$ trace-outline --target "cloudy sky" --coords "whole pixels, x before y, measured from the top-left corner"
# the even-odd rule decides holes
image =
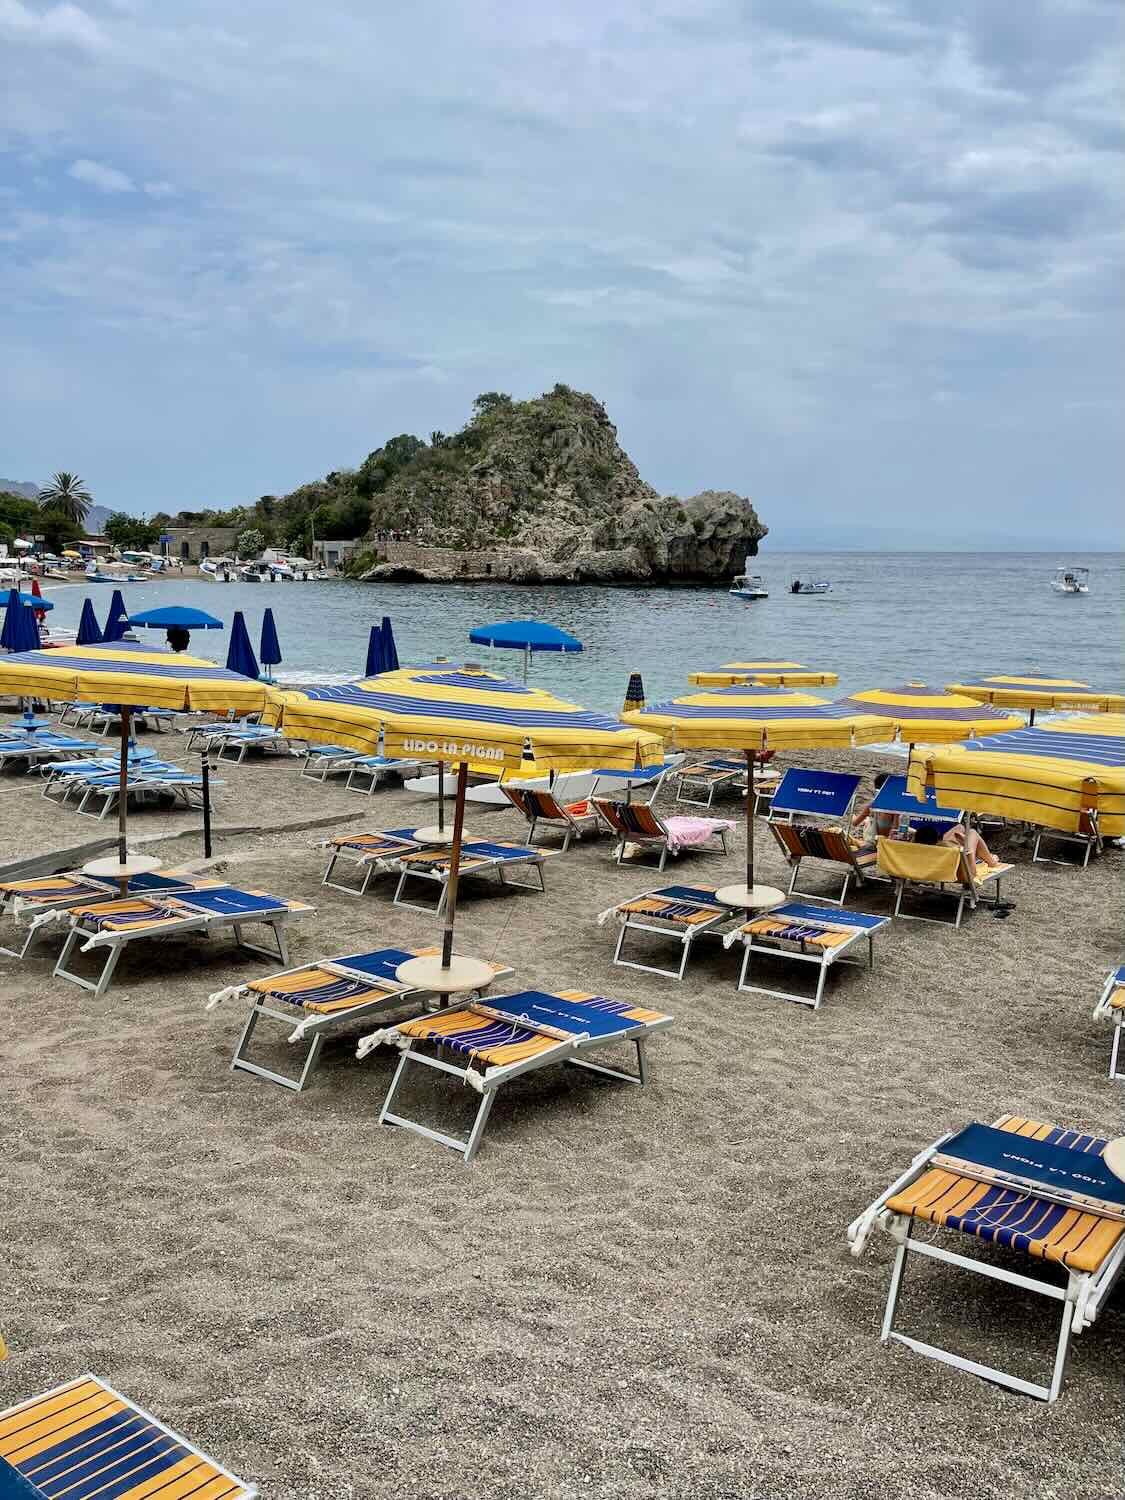
[[[394,432],[458,428],[479,390],[534,394],[561,380],[600,396],[643,475],[665,492],[727,487],[752,496],[778,541],[846,537],[953,545],[1121,545],[1122,343],[1121,7],[1117,0],[573,0],[558,3],[218,0],[0,0],[5,82],[0,109],[0,306],[5,332],[0,395],[0,475],[38,481],[60,466],[80,471],[100,502],[135,510],[238,504],[356,461]]]

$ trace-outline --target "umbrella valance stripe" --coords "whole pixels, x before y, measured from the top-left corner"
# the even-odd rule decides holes
[[[585,710],[554,710],[523,708],[509,708],[480,701],[463,703],[450,699],[431,699],[392,693],[379,693],[364,691],[337,698],[329,694],[309,693],[310,701],[337,702],[363,708],[377,714],[412,715],[435,720],[457,720],[470,719],[474,722],[509,726],[520,729],[559,728],[582,728],[606,732],[621,731],[621,723],[608,716]]]
[[[140,675],[193,680],[217,680],[228,679],[233,682],[246,682],[244,677],[217,666],[191,666],[169,659],[167,665],[157,660],[143,662],[68,656],[58,649],[47,652],[26,652],[19,655],[18,662],[31,668],[41,667],[50,670]]]
[[[1113,736],[1091,735],[1044,729],[1016,731],[1000,736],[991,736],[966,743],[963,748],[966,752],[1016,754],[1057,760],[1074,761],[1100,766],[1125,767],[1125,739],[1115,745]]]

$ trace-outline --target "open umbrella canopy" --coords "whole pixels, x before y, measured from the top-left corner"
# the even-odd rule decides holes
[[[38,650],[0,659],[0,693],[94,702],[112,702],[128,706],[146,706],[217,711],[255,712],[266,706],[269,690],[263,685],[226,670],[209,661],[127,642],[109,645]]]
[[[456,666],[446,663],[388,673],[347,686],[275,694],[274,720],[297,737],[338,744],[370,754],[378,749],[381,733],[386,754],[468,764],[472,770],[495,773],[516,770],[530,758],[546,770],[573,770],[595,764],[626,771],[660,763],[663,753],[660,739],[601,713],[592,712],[543,692],[472,666]]]
[[[689,674],[689,683],[703,687],[720,687],[752,682],[768,686],[835,685],[839,678],[835,672],[810,669],[799,663],[788,661],[727,662],[714,670],[695,671]]]
[[[114,589],[102,639],[106,644],[122,640],[130,624],[123,596],[119,589]]]
[[[281,663],[282,656],[272,609],[267,607],[264,612],[261,632],[259,656],[263,665],[268,669]]]
[[[514,620],[474,628],[468,633],[471,643],[511,649],[519,649],[532,652],[547,651],[570,653],[583,651],[582,643],[575,637],[552,625],[532,620]]]
[[[1027,673],[1023,674],[999,674],[976,678],[964,683],[949,685],[948,690],[984,703],[1034,712],[1040,709],[1084,709],[1093,712],[1108,712],[1121,713],[1125,708],[1125,694],[1098,691],[1084,681]]]
[[[223,622],[201,610],[183,606],[163,606],[129,616],[128,623],[134,627],[195,630],[200,629],[223,629]]]
[[[48,611],[54,608],[54,603],[34,593],[18,593],[17,598],[20,603],[37,611]],[[0,608],[7,608],[12,602],[11,591],[6,595],[0,596]]]
[[[76,644],[83,647],[99,644],[102,640],[102,633],[97,621],[91,599],[87,597],[83,601],[78,629],[76,637]]]
[[[909,683],[896,688],[867,690],[838,700],[838,705],[852,712],[876,716],[883,721],[884,738],[892,738],[896,730],[900,739],[909,743],[944,743],[1024,728],[1022,717],[983,705],[973,698],[917,683]]]
[[[1106,837],[1125,836],[1125,719],[1111,717],[1094,722],[1080,719],[991,736],[940,749],[914,750],[908,769],[908,788],[917,797],[931,787],[941,802],[969,812],[988,813],[1064,832],[1078,833],[1083,813],[1097,812],[1099,832]]]
[[[40,642],[38,627],[33,609],[26,603],[16,589],[11,589],[6,597],[4,622],[0,635],[0,647],[10,652],[19,653],[38,649]]]
[[[755,751],[766,748],[841,747],[885,741],[888,732],[885,721],[859,710],[786,688],[748,685],[727,687],[689,695],[623,714],[626,722],[656,731],[681,748],[704,748]]]

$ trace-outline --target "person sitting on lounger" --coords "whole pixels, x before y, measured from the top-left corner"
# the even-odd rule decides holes
[[[863,836],[863,842],[860,847],[865,851],[875,851],[879,837],[893,837],[898,819],[897,814],[871,810],[875,797],[874,796],[858,810],[853,820],[852,829],[857,831],[870,820],[872,825]],[[881,772],[874,777],[874,792],[876,796],[889,778],[889,773]]]
[[[952,825],[943,832],[940,825],[935,823],[925,823],[916,828],[913,842],[931,845],[941,843],[950,846],[959,846],[966,849],[972,864],[983,863],[992,869],[999,866],[1002,862],[993,855],[979,831],[974,828],[967,829],[960,823]]]

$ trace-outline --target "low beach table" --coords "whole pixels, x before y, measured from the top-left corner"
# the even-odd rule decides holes
[[[447,966],[442,963],[441,954],[435,953],[416,956],[405,960],[396,971],[396,977],[400,984],[417,989],[445,995],[483,989],[492,982],[495,972],[493,965],[473,957],[453,954]]]
[[[1112,1173],[1120,1179],[1125,1180],[1125,1136],[1109,1139],[1103,1151],[1103,1158],[1106,1165]]]
[[[157,857],[134,854],[129,854],[123,863],[117,856],[109,856],[93,860],[82,867],[82,873],[97,879],[109,879],[118,883],[123,899],[128,892],[128,883],[131,877],[142,874],[147,874],[161,868],[163,861]]]
[[[740,941],[744,946],[743,961],[737,985],[737,990],[769,995],[816,1009],[820,1006],[829,968],[836,962],[859,964],[860,960],[844,957],[852,948],[866,940],[868,948],[868,969],[874,966],[874,934],[891,925],[891,918],[820,907],[810,903],[788,902],[759,915],[730,931],[723,940],[727,949]],[[817,969],[816,989],[813,997],[748,983],[751,961],[754,953],[814,964]]]
[[[751,911],[767,910],[781,905],[786,899],[785,893],[778,888],[763,884],[755,883],[751,888],[742,883],[719,888],[716,892],[716,899],[725,905]]]

